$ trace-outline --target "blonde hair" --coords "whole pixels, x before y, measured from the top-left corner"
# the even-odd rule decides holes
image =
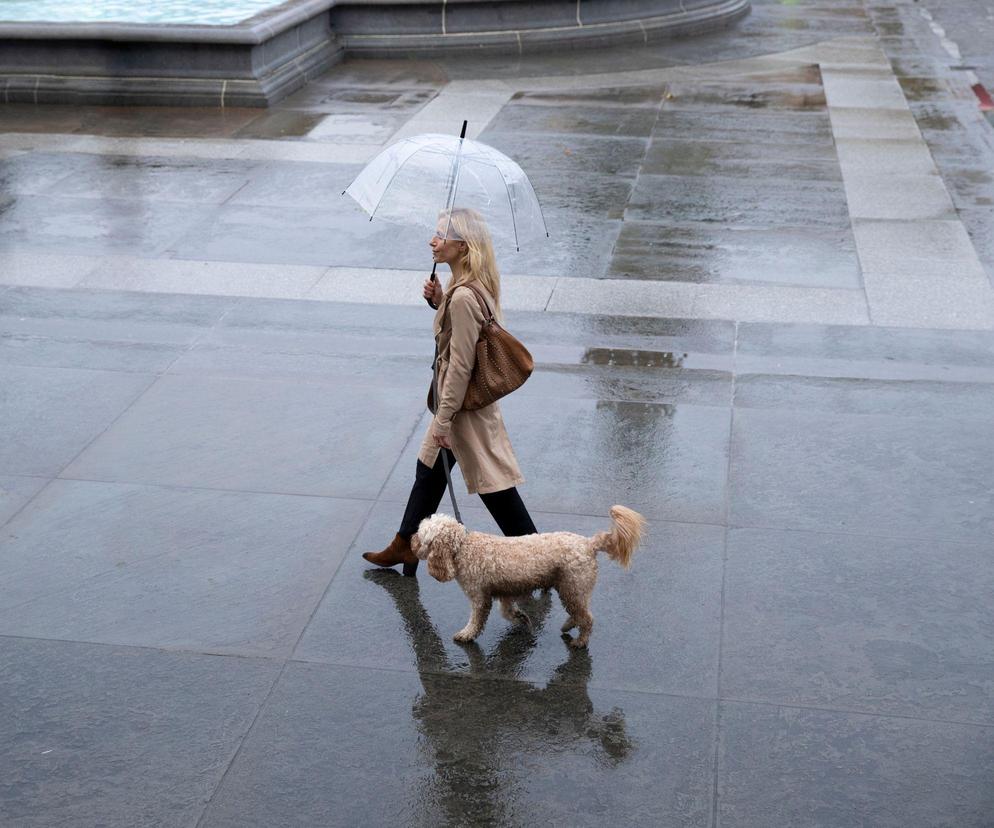
[[[452,281],[448,288],[449,292],[474,280],[480,282],[493,299],[495,314],[500,321],[503,317],[500,300],[500,277],[490,234],[485,220],[481,214],[470,208],[455,207],[440,214],[440,220],[447,221],[449,237],[464,241],[468,248],[459,261],[462,269],[460,279]]]

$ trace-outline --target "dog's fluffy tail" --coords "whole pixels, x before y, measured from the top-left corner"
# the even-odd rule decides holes
[[[599,532],[591,539],[592,551],[604,551],[622,566],[628,568],[633,554],[640,542],[645,520],[640,514],[629,508],[619,505],[614,505],[610,510],[613,526],[611,532]]]

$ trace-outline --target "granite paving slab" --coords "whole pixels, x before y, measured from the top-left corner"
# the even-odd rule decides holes
[[[719,756],[718,825],[727,828],[761,825],[788,825],[806,828],[873,826],[900,828],[910,825],[929,825],[950,828],[980,828],[987,825],[994,803],[989,782],[994,753],[990,728],[762,705],[723,703],[720,710],[722,731]]]
[[[709,177],[641,174],[625,212],[626,219],[674,223],[716,223],[725,226],[767,227],[788,226],[815,227],[839,230],[849,227],[849,213],[841,183],[828,181],[794,180],[788,182],[713,176]],[[788,188],[790,192],[789,200],[783,197]]]
[[[45,287],[71,287],[76,284],[99,263],[100,258],[95,256],[51,255],[7,248],[0,255],[0,281],[13,285]]]
[[[367,512],[370,504],[362,501],[57,480],[6,526],[0,547],[10,578],[0,592],[0,631],[3,635],[262,656],[288,655]]]
[[[36,828],[81,824],[185,826],[195,824],[278,674],[280,665],[266,661],[61,642],[0,637],[0,736],[5,748],[0,760],[5,791],[0,799],[0,818],[5,824]]]
[[[526,480],[521,492],[533,509],[594,515],[605,514],[619,492],[630,492],[627,504],[651,518],[718,524],[723,519],[729,421],[728,408],[601,400],[555,400],[529,393],[527,385],[502,405],[503,416]],[[417,428],[384,490],[384,498],[406,502],[423,430]]]
[[[759,283],[841,288],[858,288],[861,284],[860,270],[852,234],[848,229],[792,228],[737,228],[705,223],[677,227],[667,224],[643,221],[625,221],[612,255],[608,276],[614,278],[704,283]]]
[[[481,140],[508,155],[530,176],[534,173],[558,171],[562,173],[590,175],[594,174],[633,177],[637,174],[647,145],[647,139],[643,137],[574,135],[548,135],[514,132],[500,132],[488,128],[481,136]]]
[[[280,264],[358,266],[405,268],[421,267],[430,270],[429,232],[424,229],[371,221],[356,205],[347,203],[339,191],[328,196],[327,208],[319,211],[307,206],[231,204],[222,206],[199,222],[188,225],[183,232],[173,234],[168,251],[170,257],[186,259]]]
[[[45,188],[44,194],[68,198],[92,199],[98,201],[119,199],[145,203],[188,202],[198,204],[221,204],[248,183],[253,166],[251,162],[213,159],[208,163],[195,159],[80,154],[71,157],[74,161],[69,176]]]
[[[66,478],[218,488],[246,491],[370,498],[376,497],[425,405],[417,396],[381,386],[365,388],[360,401],[320,383],[290,382],[270,383],[254,379],[182,375],[162,376],[150,391],[63,472]]]
[[[733,525],[850,532],[908,538],[924,538],[982,542],[990,536],[994,496],[986,482],[994,471],[990,457],[977,449],[984,441],[986,419],[971,412],[951,411],[942,419],[921,416],[869,415],[840,415],[830,412],[738,409],[734,416],[730,468],[730,520]]]
[[[6,522],[19,511],[49,482],[47,478],[39,477],[0,475],[0,525]]]
[[[779,152],[771,153],[770,148],[764,144],[743,142],[737,145],[727,141],[674,141],[653,137],[641,168],[643,173],[670,175],[688,175],[750,178],[772,176],[782,179],[842,180],[836,155],[830,145],[782,144]]]
[[[844,414],[882,414],[945,417],[950,410],[985,416],[994,416],[994,385],[989,382],[943,381],[919,379],[872,379],[864,378],[780,376],[740,373],[735,376],[735,406],[745,408],[778,408],[836,412]]]
[[[721,692],[729,698],[994,725],[994,643],[986,622],[985,597],[990,591],[984,544],[900,540],[846,535],[735,528],[729,532],[725,578]]]
[[[568,107],[510,103],[503,107],[487,127],[492,131],[546,133],[570,135],[574,134],[639,137],[648,137],[653,128],[657,113],[652,108],[638,107],[622,110],[616,108],[573,105]]]
[[[117,253],[144,256],[157,256],[162,254],[174,239],[207,222],[217,208],[209,205],[196,205],[154,200],[121,199],[65,198],[50,196],[20,196],[3,211],[3,220],[0,224],[0,239],[5,247],[14,247],[48,253],[103,255]]]
[[[156,378],[146,374],[58,368],[43,368],[0,363],[0,420],[3,424],[4,438],[0,443],[0,472],[10,474],[55,476],[111,424],[149,388]]]
[[[526,682],[431,674],[415,677],[412,673],[291,663],[202,820],[202,826],[243,826],[247,820],[277,826],[323,823],[331,813],[341,825],[400,823],[411,825],[515,823],[523,819],[545,822],[563,820],[572,825],[599,825],[611,818],[632,825],[704,826],[710,821],[713,763],[714,703],[699,700],[588,689],[581,681],[590,664],[588,654],[568,654],[564,647],[560,665],[540,687]],[[387,768],[393,784],[369,784]],[[377,704],[369,705],[370,684],[377,686]]]

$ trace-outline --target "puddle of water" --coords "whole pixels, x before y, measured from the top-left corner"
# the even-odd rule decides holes
[[[622,349],[618,348],[587,348],[581,359],[582,364],[605,366],[656,368],[681,368],[688,354],[662,351]]]

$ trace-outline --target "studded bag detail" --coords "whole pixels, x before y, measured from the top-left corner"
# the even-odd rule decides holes
[[[534,368],[533,358],[525,346],[509,332],[500,325],[480,291],[471,284],[465,284],[476,296],[484,313],[484,320],[476,346],[476,360],[470,376],[462,409],[473,410],[486,407],[520,387],[528,379]],[[429,393],[429,410],[435,411],[433,395]]]

